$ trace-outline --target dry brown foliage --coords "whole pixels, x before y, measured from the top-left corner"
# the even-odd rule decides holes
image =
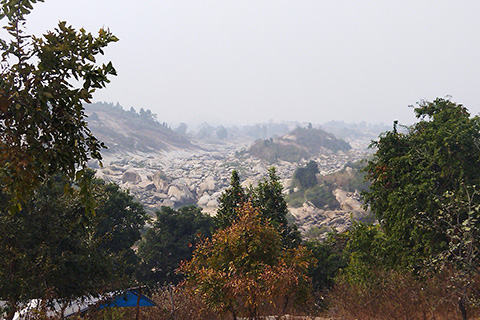
[[[452,293],[452,284],[448,272],[441,274],[427,276],[419,280],[408,274],[396,272],[376,271],[377,281],[373,285],[353,284],[340,279],[330,293],[328,297],[331,308],[330,315],[336,318],[344,320],[388,320],[448,320],[461,318],[458,307],[458,296]],[[468,310],[469,319],[476,319],[480,314],[480,308],[471,298]]]
[[[281,236],[269,222],[261,219],[258,210],[247,202],[239,211],[239,220],[227,228],[216,232],[211,239],[198,244],[191,260],[182,264],[178,270],[186,275],[186,280],[182,285],[192,295],[202,300],[208,310],[213,310],[219,314],[231,314],[238,317],[247,316],[253,320],[262,315],[269,314],[272,309],[281,312],[275,314],[284,314],[304,303],[310,298],[310,281],[307,275],[307,271],[309,264],[312,260],[310,252],[301,246],[294,249],[283,249],[281,241]]]

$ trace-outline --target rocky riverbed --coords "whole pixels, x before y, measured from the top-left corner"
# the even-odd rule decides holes
[[[244,186],[255,185],[260,179],[266,175],[268,169],[274,165],[285,188],[290,185],[293,173],[297,167],[303,165],[308,161],[313,160],[317,162],[321,174],[327,174],[340,170],[349,161],[356,161],[364,158],[366,154],[365,148],[359,148],[360,142],[352,140],[354,147],[350,151],[333,153],[327,152],[305,160],[301,163],[293,163],[281,161],[273,165],[250,156],[242,152],[252,142],[247,140],[239,140],[226,143],[213,143],[197,142],[195,148],[153,152],[117,152],[104,154],[104,166],[101,168],[93,164],[97,171],[97,176],[105,180],[118,183],[122,188],[127,189],[143,204],[148,211],[153,212],[161,206],[167,206],[176,207],[189,204],[199,205],[207,213],[214,214],[218,206],[218,200],[224,189],[228,187],[232,170],[238,170]],[[296,218],[301,230],[305,232],[313,226],[332,228],[342,231],[350,225],[350,215],[353,211],[356,215],[364,215],[357,195],[347,194],[338,189],[336,196],[342,206],[342,210],[332,211],[326,211],[316,208],[312,205],[307,203],[301,208],[291,208],[292,215]]]

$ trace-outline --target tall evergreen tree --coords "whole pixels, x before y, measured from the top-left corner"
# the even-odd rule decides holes
[[[217,226],[222,229],[227,227],[237,220],[238,216],[237,210],[242,207],[247,198],[246,192],[243,188],[240,183],[240,179],[237,171],[233,169],[231,177],[230,187],[225,190],[219,200],[220,202],[215,219]]]
[[[254,190],[252,197],[252,204],[259,209],[260,214],[263,218],[268,219],[273,226],[277,229],[281,236],[283,245],[286,247],[292,248],[301,244],[301,236],[295,225],[290,225],[287,219],[287,216],[289,212],[283,192],[283,187],[274,167],[273,167],[268,170],[268,177],[262,179]]]
[[[225,190],[220,199],[220,203],[216,218],[218,226],[223,229],[231,225],[238,220],[238,210],[247,202],[251,202],[254,207],[258,209],[261,217],[269,221],[277,230],[280,234],[282,238],[283,245],[290,248],[298,246],[301,242],[300,234],[295,225],[290,225],[287,220],[288,208],[283,193],[283,187],[277,174],[275,168],[268,169],[268,176],[261,180],[256,188],[251,189],[248,193],[242,188],[237,171],[232,172],[231,186]]]

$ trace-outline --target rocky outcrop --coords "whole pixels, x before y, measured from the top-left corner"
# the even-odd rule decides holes
[[[166,177],[164,173],[162,172],[157,172],[153,175],[152,180],[152,181],[155,187],[155,190],[158,192],[167,192],[169,187],[169,183],[166,179]]]
[[[200,183],[199,183],[198,187],[196,191],[197,195],[199,195],[204,196],[206,191],[208,195],[208,192],[212,193],[213,192],[216,190],[216,185],[215,180],[213,176],[208,176],[205,180]]]
[[[342,141],[331,134],[311,126],[302,129],[298,123],[268,124],[239,128],[211,128],[205,125],[193,139],[194,135],[187,135],[186,127],[181,130],[173,130],[165,123],[157,122],[151,112],[141,109],[138,113],[133,109],[126,111],[121,106],[105,103],[98,103],[85,108],[89,117],[89,127],[95,136],[108,145],[109,149],[104,153],[103,168],[98,162],[90,161],[88,166],[97,169],[97,177],[120,184],[122,188],[127,189],[151,212],[162,206],[177,207],[188,204],[196,204],[211,214],[215,213],[223,190],[229,186],[232,169],[238,171],[244,187],[255,185],[261,178],[266,176],[268,168],[275,166],[284,188],[289,186],[295,169],[313,160],[317,163],[321,175],[325,175],[341,170],[348,161],[356,161],[365,157],[365,149],[379,132],[359,134],[369,127],[357,126],[351,135],[341,135]],[[350,224],[350,216],[361,220],[364,214],[362,210],[358,195],[335,189],[335,195],[341,205],[340,210],[330,211],[316,208],[310,203],[305,203],[301,208],[290,208],[301,229],[306,232],[312,228],[345,230]],[[329,127],[338,129],[336,133],[345,133],[346,124],[331,123]],[[253,143],[255,138],[262,138],[257,143]]]
[[[126,171],[122,176],[122,183],[126,183],[137,184],[141,182],[142,180],[141,176],[137,173],[132,171]]]

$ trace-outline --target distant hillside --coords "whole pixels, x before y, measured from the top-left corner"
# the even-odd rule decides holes
[[[351,145],[343,140],[336,138],[333,134],[326,132],[321,129],[311,128],[301,128],[299,127],[291,132],[279,138],[273,138],[265,140],[256,140],[247,151],[250,155],[267,161],[272,163],[281,160],[292,162],[297,162],[303,159],[307,159],[315,155],[326,153],[334,153],[338,151],[347,151],[351,149]]]
[[[359,123],[346,123],[343,121],[331,121],[322,124],[321,127],[325,130],[332,133],[337,137],[344,139],[353,138],[351,137],[360,138],[367,138],[373,140],[377,139],[380,133],[391,130],[392,126],[383,124],[374,124],[368,123],[364,121]]]
[[[139,113],[132,108],[128,111],[124,110],[119,104],[105,103],[100,103],[89,104],[85,106],[88,117],[88,125],[94,135],[108,146],[107,152],[130,151],[150,152],[174,149],[179,149],[192,148],[193,146],[189,140],[183,135],[179,134],[171,129],[164,123],[162,124],[156,120],[156,115],[149,110],[140,109]]]
[[[238,139],[238,138],[246,140],[265,139],[283,135],[291,131],[294,127],[298,125],[297,123],[262,123],[251,125],[243,125],[239,126],[235,125],[230,126],[222,125],[213,126],[206,122],[204,122],[195,130],[189,132],[189,136],[197,140],[210,141],[214,142],[219,140]],[[186,124],[182,124],[175,130],[179,132],[185,132],[187,126]]]

